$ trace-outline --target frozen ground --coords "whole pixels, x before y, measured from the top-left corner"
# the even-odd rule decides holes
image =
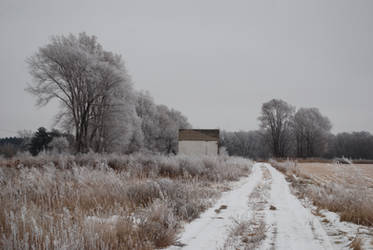
[[[232,191],[227,192],[223,194],[214,207],[211,208],[204,213],[197,219],[185,226],[185,230],[182,234],[179,241],[181,246],[173,246],[169,248],[173,250],[180,249],[186,250],[187,249],[193,250],[202,249],[217,249],[224,245],[228,230],[232,223],[232,218],[239,217],[248,217],[249,210],[248,209],[248,196],[256,186],[262,177],[260,167],[254,166],[252,174],[248,177],[241,180]]]
[[[272,182],[269,203],[274,206],[277,210],[268,210],[266,218],[266,223],[270,228],[267,234],[267,239],[262,246],[262,249],[300,249],[304,250],[307,249],[311,250],[318,249],[333,249],[332,243],[330,242],[327,234],[316,217],[307,209],[303,207],[301,203],[295,196],[291,194],[288,184],[282,174],[266,163],[266,165],[272,175]]]
[[[268,164],[256,163],[250,176],[241,180],[233,190],[225,193],[215,206],[203,213],[200,218],[186,225],[184,231],[180,236],[179,245],[168,247],[172,250],[183,249],[205,250],[212,249],[253,249],[250,247],[244,247],[241,243],[238,247],[233,246],[227,247],[226,243],[229,233],[232,228],[232,219],[249,220],[255,218],[262,213],[266,226],[265,239],[258,245],[257,249],[304,250],[325,249],[344,249],[348,248],[347,244],[336,244],[334,238],[328,235],[330,228],[325,227],[321,222],[319,218],[311,213],[311,209],[303,206],[301,202],[290,192],[289,185],[282,174]],[[268,185],[268,189],[265,194],[262,192],[262,198],[256,200],[261,200],[262,206],[252,206],[253,199],[249,201],[249,196],[253,197],[255,189],[264,185]]]

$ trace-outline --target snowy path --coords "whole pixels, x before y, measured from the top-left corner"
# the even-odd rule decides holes
[[[167,249],[177,250],[175,249],[192,250],[202,250],[217,249],[223,246],[227,235],[227,231],[232,223],[232,218],[243,217],[247,217],[249,212],[248,209],[248,196],[256,186],[261,179],[262,175],[260,167],[256,163],[250,176],[241,181],[239,187],[231,191],[224,193],[215,206],[205,212],[198,218],[185,226],[185,230],[179,241],[186,246],[181,247],[173,246]],[[219,213],[214,212],[225,204],[228,207],[225,209],[221,209]]]
[[[322,227],[319,221],[310,211],[303,207],[298,199],[290,193],[289,187],[283,175],[267,163],[266,165],[272,175],[272,182],[270,194],[269,204],[275,206],[277,210],[267,210],[266,223],[270,228],[267,234],[267,239],[262,246],[262,249],[282,249],[286,250],[297,249],[307,250],[324,249],[334,249],[325,231]]]
[[[167,249],[174,250],[185,249],[202,250],[206,250],[223,249],[224,244],[228,237],[229,231],[232,225],[232,218],[247,219],[248,221],[252,217],[258,215],[258,211],[263,214],[264,220],[267,228],[266,237],[260,244],[259,249],[278,249],[283,250],[300,249],[304,250],[311,249],[334,249],[325,231],[322,227],[318,219],[307,209],[302,206],[300,201],[295,196],[290,193],[289,185],[282,174],[275,169],[269,164],[258,163],[254,165],[251,175],[240,182],[238,187],[228,192],[224,193],[215,206],[205,212],[197,219],[186,225],[179,241],[182,246],[172,246]],[[262,185],[264,183],[269,183],[270,188],[265,196],[265,207],[255,212],[253,207],[249,208],[249,196],[258,185]],[[215,211],[224,205],[228,207],[220,210],[219,214]],[[271,175],[266,177],[266,182],[263,175],[264,171]],[[270,205],[276,206],[276,210],[269,210]]]

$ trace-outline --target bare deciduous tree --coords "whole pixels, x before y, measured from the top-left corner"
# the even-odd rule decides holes
[[[346,133],[346,132],[335,135],[329,136],[329,143],[330,145],[327,153],[327,157],[347,157],[353,159],[373,159],[373,135],[368,132],[362,131],[360,132],[356,132]]]
[[[269,156],[269,150],[263,139],[264,139],[260,131],[242,131],[232,132],[222,131],[220,138],[221,147],[225,148],[229,155],[241,156],[253,159],[267,159]]]
[[[261,114],[258,119],[261,123],[261,128],[267,132],[268,137],[268,141],[272,150],[273,155],[276,157],[285,157],[289,148],[291,136],[290,129],[291,124],[295,110],[295,108],[289,104],[282,100],[276,99],[275,99],[263,104]]]
[[[97,150],[101,150],[105,136],[108,131],[105,126],[105,123],[113,121],[112,113],[118,113],[123,112],[123,106],[128,105],[125,98],[132,90],[123,63],[120,56],[104,50],[94,36],[89,36],[84,33],[82,33],[77,36],[72,35],[66,36],[57,36],[53,37],[48,45],[41,47],[35,55],[28,59],[31,74],[33,78],[33,83],[28,87],[28,91],[37,96],[39,105],[46,105],[51,99],[57,99],[61,102],[62,106],[58,119],[63,121],[67,124],[71,123],[75,131],[76,149],[79,152],[85,152],[94,145]],[[126,108],[131,112],[135,113],[133,108]]]
[[[329,134],[332,127],[330,120],[327,117],[323,116],[317,108],[302,108],[297,111],[295,115],[293,124],[297,147],[297,157],[311,157],[320,156],[326,152],[328,134]]]

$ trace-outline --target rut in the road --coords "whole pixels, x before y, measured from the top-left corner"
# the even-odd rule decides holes
[[[190,249],[195,250],[202,249],[200,250],[218,249],[222,247],[228,235],[228,232],[232,224],[232,218],[248,218],[250,212],[248,208],[248,197],[262,178],[262,173],[260,168],[258,165],[254,165],[251,175],[240,182],[241,185],[237,188],[223,194],[221,198],[217,202],[214,207],[210,208],[197,219],[185,226],[185,229],[179,240],[181,246],[172,246],[168,249]]]
[[[187,225],[179,240],[181,246],[173,246],[168,249],[190,249],[197,250],[234,249],[276,249],[283,250],[300,249],[304,250],[311,249],[334,249],[320,223],[309,210],[303,207],[298,199],[290,193],[289,185],[282,174],[268,164],[256,163],[253,168],[252,174],[247,178],[241,181],[241,185],[237,188],[223,194],[215,206],[206,211],[199,218]]]
[[[334,247],[331,243],[325,231],[318,220],[311,212],[302,206],[300,201],[295,196],[291,194],[288,184],[282,174],[268,164],[266,165],[272,176],[272,183],[268,202],[273,205],[276,209],[267,211],[266,216],[266,223],[272,229],[266,234],[268,235],[267,239],[260,248],[263,249],[276,249],[283,250],[300,249],[304,250],[325,249],[333,249]]]
[[[246,219],[247,218],[237,218],[233,219],[233,224],[230,229],[228,237],[224,245],[223,250],[252,249],[258,248],[262,242],[266,237],[266,232],[268,231],[268,227],[265,223],[265,211],[271,208],[269,204],[268,205],[269,194],[272,178],[271,180],[271,175],[267,168],[263,165],[259,168],[261,168],[263,178],[258,184],[250,195],[249,194],[248,208],[250,212],[250,216]]]

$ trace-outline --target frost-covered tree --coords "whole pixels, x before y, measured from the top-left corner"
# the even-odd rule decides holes
[[[157,140],[159,137],[162,128],[160,126],[159,128],[158,111],[157,106],[154,102],[153,97],[152,99],[151,95],[147,92],[142,91],[137,93],[136,112],[141,121],[141,130],[143,134],[143,147],[151,151],[158,151],[157,146]]]
[[[275,157],[284,157],[288,155],[291,145],[292,136],[291,133],[291,124],[295,110],[293,106],[282,100],[276,99],[272,99],[272,100],[263,104],[262,107],[261,114],[258,119],[261,123],[261,128],[266,132],[265,134],[267,141],[271,148],[272,152]]]
[[[168,153],[176,153],[177,149],[178,137],[178,133],[179,129],[183,129],[190,128],[190,126],[186,118],[178,111],[170,109],[163,105],[159,105],[157,108],[157,113],[158,125],[160,128],[160,133],[156,141],[157,147],[160,152]]]
[[[49,149],[53,152],[58,153],[67,153],[69,150],[69,144],[68,140],[64,137],[60,136],[62,137],[54,137],[48,145]]]
[[[61,110],[57,117],[59,122],[73,129],[76,142],[76,151],[85,152],[89,149],[100,151],[109,151],[121,149],[127,150],[134,138],[138,123],[136,119],[135,104],[133,97],[133,90],[122,60],[120,56],[107,51],[98,43],[96,37],[81,33],[79,35],[57,36],[53,37],[50,43],[40,48],[36,54],[27,60],[29,65],[33,81],[27,90],[37,97],[39,105],[46,105],[50,100],[55,99],[59,100],[61,104]]]
[[[232,132],[222,131],[221,133],[220,140],[221,146],[226,148],[227,152],[231,155],[240,156],[249,158],[254,159],[267,159],[269,156],[269,150],[266,144],[262,135],[261,131],[242,131]]]
[[[296,113],[294,117],[293,127],[296,140],[297,156],[300,157],[314,157],[323,155],[327,149],[327,139],[329,134],[332,127],[330,120],[327,117],[323,116],[317,108],[300,108]]]
[[[136,112],[141,120],[141,127],[144,138],[143,145],[147,150],[170,154],[168,153],[176,152],[177,148],[178,132],[179,129],[183,129],[191,127],[187,120],[187,118],[177,111],[169,108],[163,105],[156,105],[148,92],[139,92],[137,96]]]

